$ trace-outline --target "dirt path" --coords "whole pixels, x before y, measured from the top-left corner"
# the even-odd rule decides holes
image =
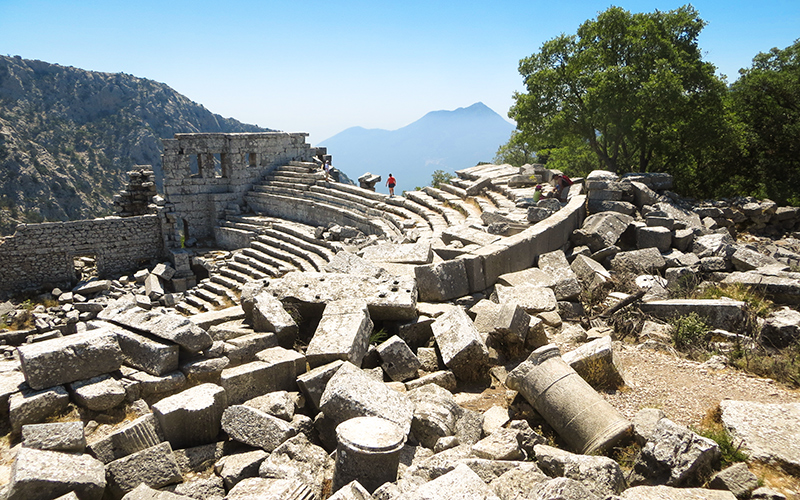
[[[615,393],[604,394],[607,400],[628,418],[632,418],[640,408],[652,407],[661,409],[674,422],[684,425],[697,427],[708,410],[716,406],[724,399],[751,401],[766,403],[779,403],[800,402],[800,391],[787,389],[775,381],[755,377],[738,370],[730,368],[715,370],[704,367],[701,363],[651,350],[639,349],[635,346],[615,344],[616,360],[624,374],[628,387]]]

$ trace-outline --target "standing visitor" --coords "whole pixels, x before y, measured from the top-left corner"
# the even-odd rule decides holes
[[[390,173],[386,183],[389,189],[390,197],[394,197],[394,189],[396,185],[396,180],[391,173]]]
[[[325,179],[327,183],[329,180],[330,171],[331,167],[330,162],[329,160],[326,160],[323,167],[325,174]]]

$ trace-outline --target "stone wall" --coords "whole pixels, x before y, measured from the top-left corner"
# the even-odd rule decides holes
[[[165,229],[165,242],[169,248],[181,247],[181,240],[213,238],[217,221],[225,216],[226,210],[238,211],[244,204],[244,194],[251,189],[253,184],[278,166],[293,161],[312,161],[318,150],[305,142],[306,133],[266,132],[268,133],[194,134],[176,134],[174,139],[163,139],[164,153],[161,158],[164,175],[164,195],[168,201],[166,208],[170,211]]]
[[[39,289],[47,285],[60,285],[77,281],[80,277],[76,275],[74,258],[85,256],[95,258],[98,277],[119,275],[139,268],[142,262],[163,257],[164,251],[160,219],[158,215],[144,215],[124,218],[115,217],[78,221],[19,225],[14,235],[0,239],[0,296],[7,295],[26,290]]]

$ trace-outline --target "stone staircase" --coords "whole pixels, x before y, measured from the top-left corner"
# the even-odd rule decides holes
[[[436,188],[428,187],[393,197],[351,185],[324,181],[324,175],[315,163],[292,162],[276,169],[255,185],[245,198],[255,215],[230,215],[220,223],[220,228],[246,236],[249,244],[235,251],[192,290],[188,291],[176,308],[187,315],[214,310],[238,303],[242,287],[250,281],[281,276],[291,271],[323,272],[326,265],[341,248],[341,244],[316,238],[315,231],[318,226],[326,227],[331,223],[355,227],[367,234],[374,234],[399,243],[414,230],[414,240],[436,242],[449,227],[482,226],[481,214],[486,211],[500,211],[524,222],[526,211],[517,207],[515,200],[533,195],[533,188],[510,188],[507,181],[520,170],[509,166],[483,165],[459,171],[458,177]],[[466,189],[477,180],[489,176],[493,179],[491,184],[477,195],[469,196]]]

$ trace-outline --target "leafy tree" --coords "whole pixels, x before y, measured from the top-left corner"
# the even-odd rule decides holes
[[[508,164],[519,167],[526,164],[535,162],[538,159],[535,151],[535,146],[527,141],[526,136],[516,130],[511,133],[509,142],[499,147],[493,161],[496,164]]]
[[[741,192],[761,197],[768,197],[781,204],[800,205],[800,38],[794,44],[782,50],[775,48],[766,53],[760,53],[755,57],[751,68],[740,70],[740,77],[731,87],[733,108],[744,127],[746,149],[742,157],[733,159],[728,170],[730,176],[728,183]]]
[[[440,185],[449,183],[449,181],[455,177],[453,173],[449,173],[439,169],[434,171],[432,175],[432,179],[431,186],[438,189]]]
[[[539,52],[521,61],[519,68],[528,93],[515,93],[509,116],[517,121],[519,132],[529,142],[554,145],[556,149],[584,145],[596,156],[599,165],[608,170],[621,173],[629,171],[674,171],[677,164],[687,168],[692,176],[712,157],[717,146],[730,139],[728,118],[724,104],[726,93],[726,83],[716,76],[714,65],[702,61],[696,39],[705,24],[692,6],[685,6],[671,11],[633,14],[618,7],[612,7],[582,24],[575,35],[562,35],[544,43]]]

